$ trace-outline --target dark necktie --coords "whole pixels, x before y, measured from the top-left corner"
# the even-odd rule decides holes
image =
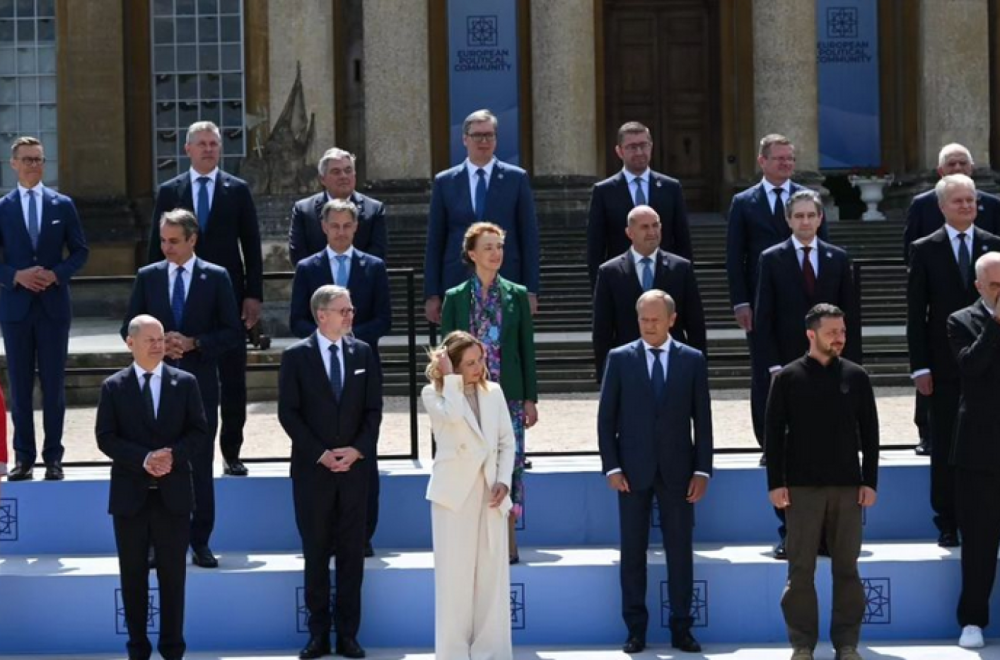
[[[966,241],[967,236],[965,232],[961,232],[957,235],[959,240],[958,255],[958,264],[964,287],[968,288],[972,269],[971,262],[971,257],[969,247]]]
[[[343,387],[343,383],[338,354],[339,350],[337,344],[331,344],[329,348],[330,352],[330,364],[329,375],[330,381],[335,398],[339,403],[341,396]]]
[[[665,382],[665,375],[663,366],[660,360],[660,355],[664,349],[656,348],[651,348],[650,351],[654,358],[651,375],[651,380],[654,397],[658,402],[661,398],[664,390]]]
[[[209,218],[210,210],[210,203],[208,189],[208,185],[211,180],[208,176],[199,176],[197,180],[199,187],[197,199],[197,206],[196,213],[198,218],[200,229],[202,233],[206,230]]]
[[[484,169],[480,168],[476,171],[478,179],[475,191],[475,215],[478,221],[484,220],[485,216],[485,212],[487,188]]]
[[[653,267],[652,260],[648,257],[643,257],[640,261],[643,267],[642,278],[642,285],[643,291],[647,291],[651,289],[653,285]]]
[[[31,242],[33,248],[37,248],[37,245],[40,231],[38,219],[36,199],[34,190],[28,190],[28,196],[29,200],[28,205],[28,231]]]
[[[638,177],[634,179],[636,187],[635,200],[635,206],[645,205],[647,204],[647,200],[642,187],[642,179]]]
[[[810,299],[814,297],[816,286],[816,274],[810,258],[812,247],[808,246],[803,246],[802,250],[803,254],[803,260],[802,267],[804,287],[806,292]]]
[[[775,188],[773,189],[775,196],[774,215],[775,219],[783,225],[786,225],[785,208],[782,199],[783,188]]]
[[[348,286],[348,276],[346,263],[347,259],[347,255],[337,255],[335,259],[337,263],[337,269],[336,284],[345,288]]]
[[[185,298],[185,290],[183,276],[185,271],[184,267],[178,267],[176,271],[174,283],[171,298],[171,308],[176,330],[180,330],[182,326]]]
[[[144,381],[143,392],[143,399],[145,408],[151,420],[156,420],[156,412],[151,387],[151,382],[154,375],[152,372],[147,372],[143,374]]]

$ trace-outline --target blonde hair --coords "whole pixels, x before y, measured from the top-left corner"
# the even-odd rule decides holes
[[[428,350],[429,363],[424,374],[439,392],[443,387],[444,375],[437,366],[436,357],[442,353],[446,353],[451,362],[453,370],[457,371],[465,351],[472,347],[478,347],[485,358],[485,348],[481,341],[467,331],[455,330],[447,335],[437,348]],[[478,384],[483,390],[487,390],[488,374],[488,369],[484,368]]]

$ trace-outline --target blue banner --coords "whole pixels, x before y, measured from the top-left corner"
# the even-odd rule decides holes
[[[490,109],[498,118],[499,124],[496,157],[506,162],[520,164],[519,141],[520,134],[519,115],[519,75],[517,12],[517,0],[448,0],[450,156],[452,165],[466,159],[467,153],[462,141],[462,122],[468,114],[480,109]]]
[[[820,168],[847,169],[858,167],[877,167],[881,165],[879,72],[877,2],[870,0],[816,0]]]

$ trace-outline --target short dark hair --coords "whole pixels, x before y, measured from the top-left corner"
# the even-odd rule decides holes
[[[819,303],[810,309],[805,316],[805,323],[806,329],[814,331],[818,329],[823,318],[844,318],[845,314],[842,309],[834,305],[827,303]]]
[[[648,136],[652,139],[650,131],[648,127],[641,123],[636,121],[631,121],[622,125],[619,129],[617,135],[617,145],[621,146],[626,136],[634,134],[644,134]]]

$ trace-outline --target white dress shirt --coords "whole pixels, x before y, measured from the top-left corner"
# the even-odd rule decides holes
[[[190,288],[193,275],[193,270],[197,257],[193,255],[188,261],[183,264],[184,272],[182,279],[185,293],[185,301],[190,292]],[[168,300],[172,302],[173,292],[177,275],[181,266],[179,266],[173,262],[169,262],[168,269],[168,291],[167,289]]]
[[[818,279],[819,273],[819,262],[817,246],[817,242],[815,238],[812,243],[808,246],[800,241],[793,235],[791,238],[795,247],[797,260],[800,268],[804,270],[804,257],[805,253],[803,247],[811,247],[809,256],[811,265],[812,265],[814,274]]]
[[[337,345],[338,349],[337,355],[341,376],[342,387],[346,383],[345,374],[343,343],[343,338],[339,339],[334,343],[317,330],[316,334],[325,372],[330,374],[330,361],[331,357],[329,347],[333,344]]]
[[[351,264],[353,257],[354,249],[351,245],[342,255],[348,257],[345,261],[346,276],[347,280],[344,282],[340,282],[337,277],[339,268],[339,263],[336,258],[339,254],[328,245],[326,249],[331,271],[331,276],[335,284],[342,287],[347,288],[347,283],[350,279],[351,268]]]
[[[192,187],[192,201],[195,207],[195,214],[197,211],[197,203],[198,197],[202,183],[197,180],[201,177],[205,176],[209,178],[207,185],[209,201],[209,209],[211,209],[214,199],[214,194],[219,172],[217,167],[210,172],[204,175],[197,172],[194,168],[189,168],[189,175]]]
[[[485,183],[488,190],[493,169],[496,162],[496,158],[491,159],[488,163],[480,167],[474,164],[467,158],[465,164],[470,185],[470,189],[471,201],[474,212],[479,212],[476,208],[476,189],[479,179],[477,172],[480,168],[484,170]]]
[[[777,196],[774,191],[779,187],[783,192],[781,197],[783,205],[787,208],[787,205],[790,194],[790,180],[785,182],[780,186],[775,186],[769,182],[766,178],[762,178],[762,184],[766,193],[769,206],[773,215],[777,199]]]
[[[30,189],[24,187],[19,183],[17,186],[19,193],[23,218],[26,229],[29,227],[29,202],[28,195],[29,191],[35,193],[36,213],[37,224],[40,233],[42,226],[42,209],[43,193],[44,187],[42,183],[37,184],[34,188]]]
[[[641,288],[643,282],[643,277],[646,266],[641,263],[642,259],[648,258],[638,253],[633,246],[630,250],[630,254],[635,266],[636,274]],[[651,262],[648,266],[653,269],[653,276],[655,279],[655,270],[658,254],[655,252],[648,257]]]
[[[634,205],[637,205],[636,200],[636,193],[637,187],[635,181],[640,180],[647,206],[649,203],[649,194],[650,190],[649,186],[651,169],[647,168],[641,175],[636,175],[624,168],[622,170],[628,184],[628,189]]]
[[[162,384],[162,373],[163,363],[160,361],[152,372],[153,375],[149,382],[153,403],[154,416],[157,416],[159,407]],[[144,375],[148,372],[137,364],[133,362],[133,369],[139,384],[140,392],[144,396],[143,390],[146,384]],[[155,452],[151,451],[146,454],[143,463],[143,467],[145,468],[150,457]]]

